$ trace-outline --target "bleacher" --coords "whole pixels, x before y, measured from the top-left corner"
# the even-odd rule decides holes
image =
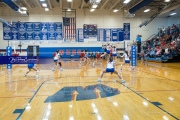
[[[144,56],[145,59],[149,61],[163,62],[172,61],[175,59],[179,59],[180,53],[180,25],[177,25],[179,26],[173,24],[172,26],[165,29],[165,28],[160,29],[158,34],[152,38],[147,40],[142,43],[142,52]]]

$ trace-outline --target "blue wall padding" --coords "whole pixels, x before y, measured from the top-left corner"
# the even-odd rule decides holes
[[[103,47],[40,47],[39,52],[40,52],[39,55],[40,57],[47,58],[52,58],[53,54],[56,50],[60,50],[61,52],[62,54],[63,52],[62,58],[79,58],[79,56],[78,52],[80,52],[82,50],[88,50],[88,52],[98,51],[100,52],[102,48]]]

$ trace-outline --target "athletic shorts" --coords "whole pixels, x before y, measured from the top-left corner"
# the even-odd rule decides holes
[[[112,56],[117,56],[117,54],[112,54]]]
[[[110,54],[110,50],[107,50],[106,53],[109,54]]]
[[[125,60],[125,63],[130,63],[130,60]]]
[[[28,64],[28,68],[31,69],[34,67],[34,64]]]
[[[54,62],[57,62],[59,60],[54,60]]]
[[[106,72],[114,72],[114,68],[106,68]]]

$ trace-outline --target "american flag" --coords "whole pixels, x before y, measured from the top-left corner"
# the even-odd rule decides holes
[[[76,24],[75,26],[76,22],[75,24],[75,18],[67,18],[65,19],[69,19],[70,24],[66,24],[68,23],[64,24],[63,29],[64,27],[64,38],[67,40],[75,40],[76,36]]]

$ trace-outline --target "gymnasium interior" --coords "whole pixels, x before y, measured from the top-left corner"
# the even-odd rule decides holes
[[[180,25],[180,0],[0,0],[0,100],[0,120],[179,120],[180,118]],[[107,72],[109,61],[113,56],[113,69],[117,72]],[[29,68],[29,62],[33,62],[33,67]],[[128,64],[125,59],[129,60]]]

